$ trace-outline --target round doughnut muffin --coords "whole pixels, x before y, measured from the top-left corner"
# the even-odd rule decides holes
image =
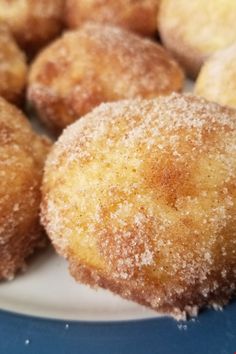
[[[39,207],[41,199],[41,194],[40,190],[44,161],[50,145],[48,140],[42,137],[37,136],[32,130],[28,122],[21,112],[0,97],[0,172],[1,179],[0,188],[0,279],[11,279],[19,269],[25,268],[25,259],[33,252],[35,248],[43,245],[45,241],[45,236],[39,222]]]
[[[0,78],[0,95],[9,101],[13,103],[20,103],[22,98],[24,89],[26,84],[27,74],[27,70],[26,59],[24,53],[20,50],[12,37],[5,28],[1,27],[0,30]]]
[[[26,83],[27,73],[27,68],[26,59],[24,54],[18,47],[13,38],[4,26],[0,28],[0,78],[0,96],[13,103],[18,104],[22,101],[23,93]]]
[[[236,112],[190,95],[173,94],[170,96],[147,100],[138,99],[104,104],[66,129],[55,145],[47,160],[42,190],[43,196],[41,209],[42,221],[57,251],[68,260],[71,273],[80,282],[109,289],[125,298],[130,299],[164,313],[168,313],[178,318],[184,318],[187,314],[196,315],[199,308],[206,305],[223,306],[235,293],[236,275]]]
[[[65,20],[69,28],[76,28],[80,27],[82,23],[89,20],[105,24],[111,24],[126,28],[139,34],[147,36],[151,36],[155,34],[156,30],[156,19],[160,0],[127,0],[86,0],[66,0]]]
[[[90,111],[96,106],[103,102],[114,101],[137,96],[147,98],[168,94],[173,91],[178,91],[182,88],[184,76],[181,69],[164,48],[150,40],[141,38],[125,30],[101,24],[87,23],[77,31],[72,31],[67,33],[39,54],[32,66],[29,73],[28,100],[36,110],[39,116],[51,129],[58,133],[65,127]]]
[[[176,5],[176,0],[163,0],[160,7],[158,25],[161,37],[166,47],[171,50],[175,56],[183,66],[191,77],[196,77],[202,64],[211,54],[232,44],[236,41],[236,23],[235,19],[236,9],[236,0],[196,0],[192,1],[186,0],[178,0],[178,5]]]
[[[222,105],[227,105],[236,108],[236,44],[228,48],[218,52],[215,55],[211,56],[203,66],[197,79],[195,87],[195,93],[211,101],[213,101]]]
[[[22,48],[27,50],[29,54],[32,54],[60,33],[61,32],[63,20],[62,21],[64,5],[64,0],[16,0],[12,1],[6,0],[0,0],[0,23],[6,24],[15,37],[17,41]]]

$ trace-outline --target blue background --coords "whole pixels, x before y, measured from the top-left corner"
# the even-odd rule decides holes
[[[76,353],[97,354],[192,354],[234,354],[236,351],[236,301],[225,308],[223,312],[217,312],[212,310],[204,311],[197,319],[186,322],[177,322],[170,318],[163,318],[148,320],[121,322],[98,323],[62,321],[42,319],[14,314],[3,311],[0,311],[0,353],[3,354],[32,354],[72,354]]]

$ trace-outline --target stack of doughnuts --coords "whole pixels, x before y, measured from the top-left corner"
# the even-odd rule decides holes
[[[0,279],[11,279],[24,268],[29,256],[37,249],[45,245],[49,239],[57,252],[68,261],[70,272],[77,281],[93,287],[101,287],[160,312],[169,314],[178,319],[195,316],[203,306],[222,307],[236,294],[236,113],[236,88],[234,77],[236,73],[236,0],[193,0],[127,0],[67,0],[45,1],[19,0],[12,2],[0,0],[0,97],[0,177]],[[45,133],[56,139],[54,146],[49,139],[35,133],[27,119],[33,116],[38,125],[41,121]],[[186,76],[196,80],[194,94],[182,94]]]

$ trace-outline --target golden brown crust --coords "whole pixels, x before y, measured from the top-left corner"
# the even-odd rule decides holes
[[[42,227],[40,226],[38,213],[41,196],[40,188],[42,176],[44,160],[49,149],[50,144],[46,138],[37,136],[32,130],[28,122],[21,112],[1,98],[0,100],[0,174],[1,178],[0,193],[0,279],[8,279],[13,277],[16,272],[24,267],[26,258],[33,252],[36,247],[42,246],[45,242],[45,236]]]
[[[88,23],[79,30],[70,32],[66,34],[41,53],[32,65],[29,77],[28,98],[38,112],[40,117],[58,132],[66,126],[90,111],[102,102],[113,101],[127,98],[140,97],[149,98],[168,94],[173,91],[178,91],[182,89],[184,79],[182,71],[178,65],[164,48],[149,40],[141,38],[124,30],[118,28],[96,24]]]
[[[182,317],[196,313],[199,307],[207,305],[222,306],[235,294],[236,284],[236,216],[236,111],[216,105],[190,95],[174,95],[151,100],[132,100],[102,105],[65,130],[47,159],[43,184],[42,221],[57,251],[69,261],[71,272],[76,279],[92,286],[101,286],[159,311]]]
[[[0,96],[13,103],[18,104],[22,101],[23,93],[26,83],[27,75],[27,68],[26,59],[24,54],[18,47],[12,37],[4,27],[1,27],[0,30],[0,90]]]
[[[144,306],[149,307],[158,312],[164,314],[168,314],[179,320],[185,320],[189,317],[194,317],[198,315],[200,309],[204,307],[211,307],[215,309],[220,309],[228,303],[230,298],[236,295],[236,292],[229,291],[229,283],[235,283],[235,277],[232,273],[232,277],[225,282],[222,282],[221,287],[211,292],[207,298],[201,293],[203,287],[199,285],[192,287],[190,291],[184,293],[181,298],[176,294],[169,297],[166,293],[165,288],[160,286],[157,290],[156,284],[147,284],[142,288],[140,288],[140,284],[133,280],[129,281],[128,287],[126,281],[110,279],[101,275],[97,269],[94,269],[83,264],[79,264],[76,259],[73,263],[73,258],[70,258],[69,268],[72,276],[80,283],[88,285],[92,288],[100,287],[109,290],[118,295],[128,300],[134,301]],[[163,302],[155,302],[156,298],[160,298]]]
[[[37,50],[54,38],[60,33],[63,25],[63,19],[62,21],[64,6],[64,0],[28,0],[24,1],[20,0],[11,1],[7,0],[1,0],[0,5],[0,23],[7,25],[21,47],[30,55],[34,54]]]
[[[196,94],[216,103],[236,108],[236,46],[235,44],[211,56],[203,66],[200,72],[196,82],[194,90]]]
[[[236,25],[235,20],[236,2],[233,0],[227,0],[223,2],[220,0],[210,0],[206,2],[205,0],[190,1],[186,0],[178,0],[178,7],[175,0],[163,0],[161,2],[158,20],[158,28],[164,45],[169,49],[184,68],[190,77],[195,78],[197,75],[202,65],[209,56],[215,52],[230,45],[236,41]]]
[[[93,21],[105,24],[111,24],[125,28],[145,36],[153,36],[156,31],[156,21],[159,5],[159,0],[146,0],[142,1],[126,0],[82,0],[66,0],[66,5],[65,16],[66,22],[69,28],[79,28],[85,21]]]

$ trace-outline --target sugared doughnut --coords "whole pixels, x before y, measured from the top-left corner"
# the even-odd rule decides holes
[[[129,29],[130,30],[145,36],[151,36],[155,34],[156,30],[156,19],[160,0],[115,0],[66,0],[66,6],[65,17],[67,25],[71,28],[76,28],[80,27],[82,23],[89,20],[105,24],[111,24]]]
[[[236,13],[236,0],[196,0],[192,1],[186,0],[162,0],[159,13],[158,25],[161,37],[166,47],[170,49],[179,61],[185,68],[191,77],[196,77],[204,61],[213,53],[230,45],[236,41],[236,23],[235,19]]]
[[[67,33],[39,54],[31,68],[29,76],[28,99],[35,108],[42,120],[57,133],[69,124],[90,111],[102,102],[113,101],[128,98],[138,97],[150,98],[160,95],[166,95],[173,91],[179,91],[183,84],[183,74],[181,69],[164,48],[148,39],[144,39],[122,29],[98,24],[88,23],[77,31],[72,31]]]
[[[24,54],[18,47],[12,37],[5,28],[0,28],[0,95],[9,101],[13,103],[20,103],[26,82],[27,76],[27,70],[26,59]]]
[[[49,150],[49,142],[45,138],[37,136],[32,130],[28,122],[21,112],[1,98],[0,103],[0,176],[1,181],[0,186],[0,279],[9,279],[13,277],[16,272],[24,267],[26,258],[33,252],[35,248],[41,246],[44,241],[44,234],[39,222],[39,206],[41,198],[40,187],[41,183],[43,166],[46,155]]]
[[[170,96],[148,100],[130,100],[102,105],[66,129],[55,145],[47,160],[43,184],[42,221],[57,251],[68,260],[71,273],[80,282],[109,289],[125,298],[133,300],[157,310],[183,319],[186,314],[195,315],[200,307],[207,305],[220,306],[226,303],[235,292],[236,280],[236,111],[222,107],[193,96],[174,94]]]
[[[31,54],[33,53],[59,34],[62,28],[64,4],[64,0],[16,0],[12,1],[6,0],[0,0],[0,24],[6,24],[15,37],[20,46],[25,49]]]
[[[236,108],[236,43],[234,45],[217,53],[208,59],[208,60],[203,66],[197,79],[195,87],[195,93],[209,100],[223,105],[227,105]]]

